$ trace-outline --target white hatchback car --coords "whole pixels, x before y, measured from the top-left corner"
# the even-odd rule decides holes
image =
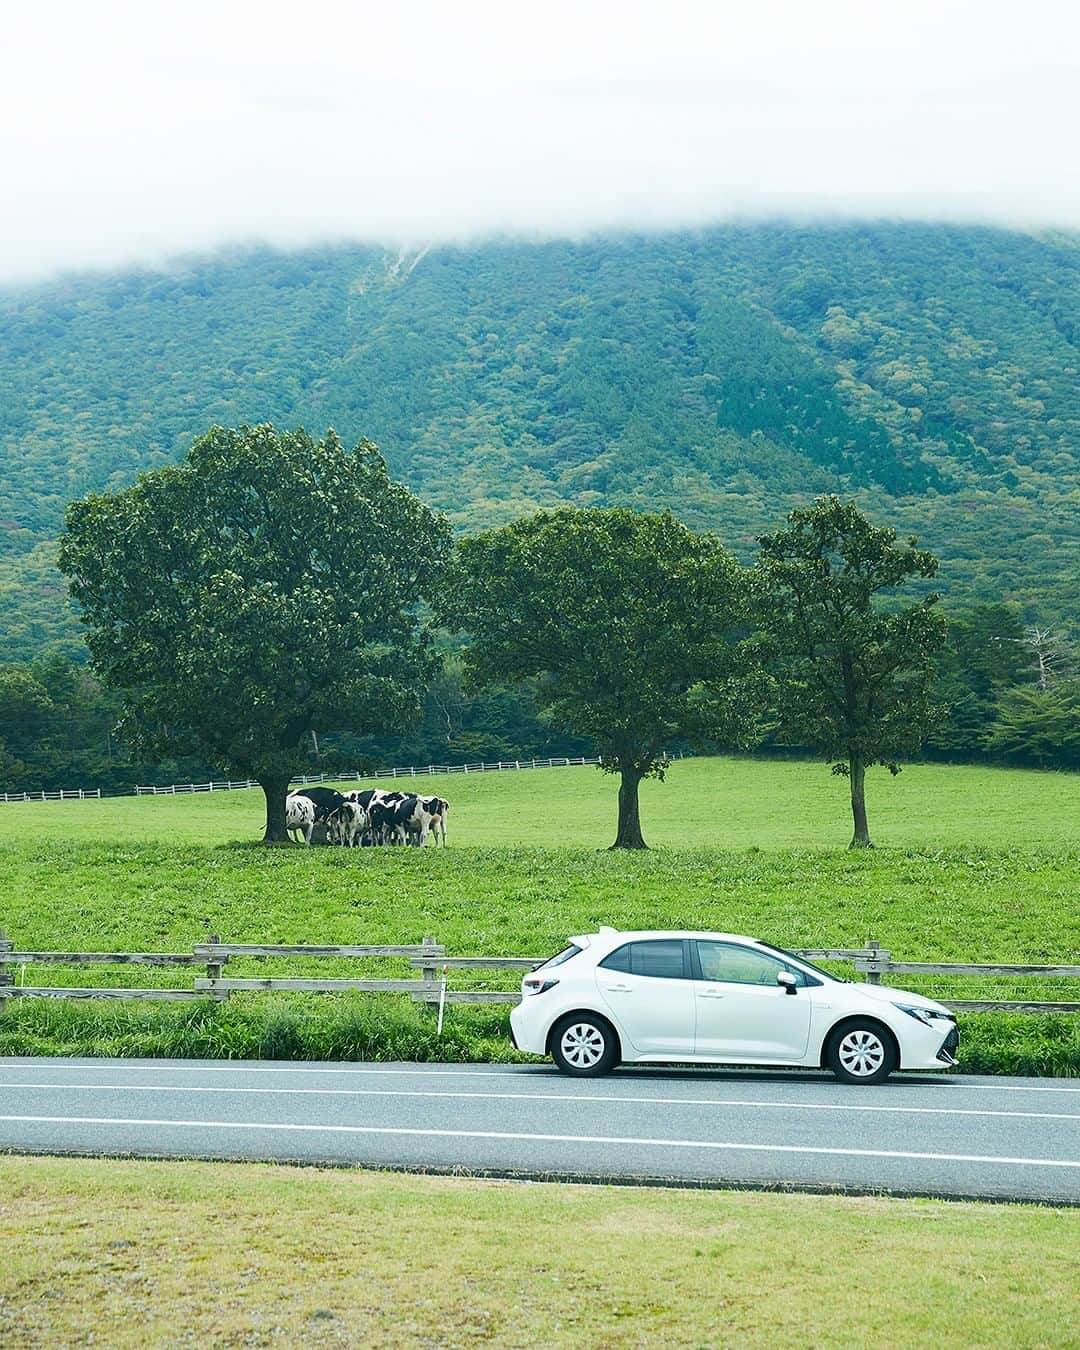
[[[679,1062],[829,1068],[844,1082],[862,1084],[880,1083],[896,1069],[929,1070],[954,1066],[959,1038],[952,1011],[916,993],[841,979],[784,950],[744,936],[696,932],[621,932],[602,927],[598,933],[572,938],[571,945],[522,980],[522,1002],[511,1012],[511,1037],[518,1050],[552,1057],[559,1070],[574,1076],[598,1075],[625,1063]]]

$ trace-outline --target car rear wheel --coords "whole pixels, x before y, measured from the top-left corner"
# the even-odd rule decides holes
[[[596,1076],[611,1071],[619,1061],[619,1043],[614,1030],[604,1019],[590,1013],[576,1013],[562,1019],[553,1030],[550,1043],[552,1057],[559,1070],[571,1076]]]
[[[843,1082],[864,1085],[877,1084],[887,1079],[897,1066],[898,1055],[892,1037],[880,1024],[870,1019],[860,1019],[845,1023],[831,1035],[826,1052],[826,1062],[835,1075]]]

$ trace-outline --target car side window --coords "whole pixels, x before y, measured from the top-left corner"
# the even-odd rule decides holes
[[[796,983],[803,986],[806,982],[801,971],[764,952],[738,944],[706,940],[698,940],[696,947],[702,979],[717,982],[776,986],[778,973],[786,970],[796,977]]]
[[[624,944],[599,963],[601,967],[627,973],[630,973],[630,944]]]
[[[684,958],[684,944],[682,939],[658,939],[630,943],[618,949],[602,962],[601,966],[641,976],[657,978],[687,978],[688,974]]]

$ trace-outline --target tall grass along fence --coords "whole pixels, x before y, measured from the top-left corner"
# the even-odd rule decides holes
[[[235,993],[255,991],[402,993],[421,1003],[493,1004],[519,1002],[519,991],[475,986],[472,977],[478,972],[531,970],[542,964],[546,957],[514,956],[446,956],[445,947],[430,936],[417,945],[328,945],[228,944],[215,934],[186,953],[148,953],[20,951],[0,929],[0,1000],[14,998],[78,999],[223,1000]],[[880,984],[883,976],[935,977],[939,980],[983,980],[1016,983],[1045,979],[1070,982],[1080,980],[1080,965],[1037,965],[899,961],[872,940],[864,948],[801,948],[794,953],[809,960],[847,963],[869,983]],[[193,975],[192,986],[139,988],[126,985],[99,987],[37,985],[24,983],[26,967],[43,965],[78,966],[82,965],[205,968],[205,975]],[[355,960],[394,958],[407,961],[413,975],[399,977],[322,978],[288,975],[226,977],[227,964],[239,960],[328,958]],[[954,998],[944,994],[939,1000],[957,1012],[1080,1013],[1080,1001],[1015,998]],[[471,987],[451,988],[451,971]]]
[[[578,756],[522,759],[468,764],[412,766],[386,768],[364,773],[360,771],[301,775],[290,780],[292,785],[306,786],[329,782],[363,781],[526,770],[530,769],[593,765],[601,763],[600,757],[582,757]],[[17,802],[98,800],[107,797],[174,795],[251,789],[260,786],[255,779],[239,780],[215,780],[203,783],[177,783],[166,785],[138,785],[126,791],[104,792],[100,789],[66,789],[50,792],[0,792],[0,803]],[[674,752],[669,758],[683,758],[682,752]]]

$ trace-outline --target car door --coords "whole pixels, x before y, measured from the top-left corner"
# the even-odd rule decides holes
[[[695,1010],[695,1054],[735,1062],[797,1061],[805,1055],[809,1039],[813,991],[804,972],[759,949],[736,943],[699,938],[693,942],[692,958]],[[796,977],[797,985],[794,996],[776,982],[780,971],[788,971]]]
[[[622,1036],[637,1053],[675,1058],[689,1057],[693,1052],[694,1028],[694,982],[691,978],[688,943],[681,939],[654,939],[630,942],[615,950],[596,967],[597,990],[610,1011]]]

